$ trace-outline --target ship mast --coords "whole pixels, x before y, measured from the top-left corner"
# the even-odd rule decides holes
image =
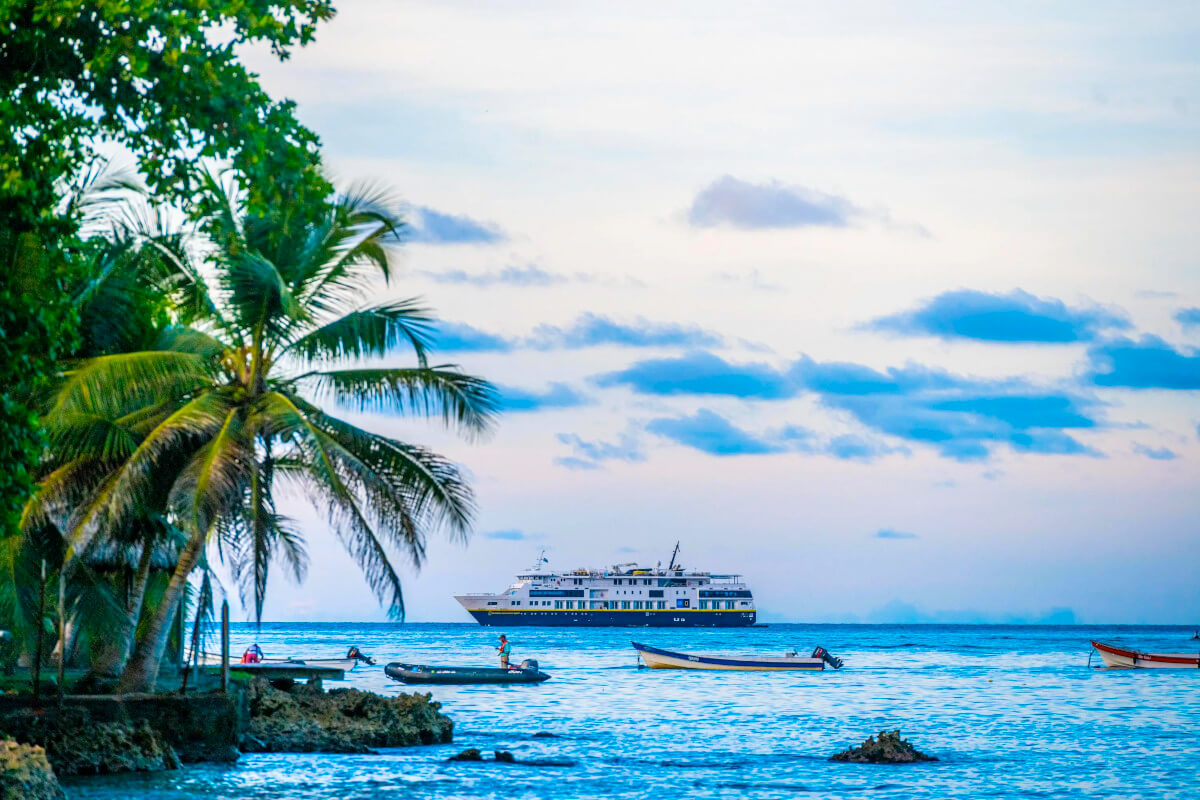
[[[677,542],[673,551],[670,562],[668,567],[668,571],[672,571],[675,567],[676,559],[679,551],[680,545],[680,541]]]

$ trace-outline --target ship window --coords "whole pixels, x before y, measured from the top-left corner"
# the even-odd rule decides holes
[[[517,600],[512,601],[512,606],[517,606],[521,605],[521,601]]]
[[[487,605],[491,606],[495,606],[497,605],[497,601],[488,601]]]
[[[699,608],[702,610],[706,610],[708,607],[708,602],[703,600],[702,599],[699,603]]]
[[[733,609],[735,606],[735,602],[733,601],[726,601],[725,605],[726,609]]]
[[[747,607],[750,605],[749,602],[745,601],[742,601],[741,604],[742,607]]]

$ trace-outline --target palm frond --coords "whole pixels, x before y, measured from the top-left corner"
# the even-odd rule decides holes
[[[57,417],[53,426],[49,427],[47,433],[48,443],[55,462],[61,463],[78,459],[90,459],[100,462],[110,462],[120,460],[133,454],[141,438],[118,422],[97,414],[66,412]]]
[[[50,412],[50,425],[61,414],[74,412],[91,413],[103,416],[118,417],[166,398],[183,398],[211,384],[212,364],[196,354],[171,351],[143,351],[92,358],[67,372]]]
[[[229,407],[225,414],[220,427],[213,436],[195,455],[181,471],[171,490],[170,504],[188,519],[191,530],[207,532],[220,517],[241,508],[245,483],[249,477],[254,457],[253,446],[242,425],[241,412],[238,407]]]
[[[349,313],[306,334],[285,347],[283,351],[310,360],[331,360],[385,355],[402,342],[409,342],[423,367],[426,362],[426,352],[431,345],[433,336],[433,317],[418,301],[409,299],[367,308]]]
[[[445,524],[456,537],[466,537],[475,510],[473,493],[458,465],[425,448],[409,444],[359,428],[311,407],[306,412],[313,425],[331,438],[345,454],[371,473],[375,479],[385,484],[388,494],[402,499],[407,514],[423,528],[438,528]],[[376,502],[383,502],[384,497],[376,497]],[[378,488],[373,494],[381,493]]]
[[[221,392],[206,392],[188,402],[157,425],[143,440],[133,454],[108,475],[98,488],[76,509],[69,527],[71,544],[66,559],[70,560],[87,551],[96,536],[105,526],[116,527],[126,523],[143,507],[143,502],[154,488],[164,460],[188,453],[222,429],[233,410],[228,399]],[[154,508],[153,504],[146,503],[145,507]]]
[[[479,435],[489,431],[499,411],[499,398],[495,387],[485,380],[464,374],[450,364],[432,367],[402,368],[353,369],[309,372],[299,379],[300,385],[310,388],[316,398],[332,400],[340,406],[357,411],[379,411],[427,416],[441,416],[447,426],[453,425],[470,435]]]
[[[274,263],[257,252],[244,251],[228,259],[223,265],[220,275],[221,284],[237,325],[246,330],[266,329],[271,330],[283,330],[289,320],[306,318],[303,306],[296,302],[291,289]]]

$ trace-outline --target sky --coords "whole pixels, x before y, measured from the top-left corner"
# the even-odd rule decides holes
[[[313,44],[282,64],[253,49],[243,54],[271,94],[296,100],[300,119],[321,136],[328,168],[341,186],[364,180],[391,188],[406,205],[409,228],[397,276],[378,298],[421,297],[439,315],[439,359],[498,384],[507,410],[491,437],[468,443],[428,421],[353,414],[355,422],[447,453],[472,475],[480,509],[468,544],[433,535],[426,564],[403,572],[409,621],[469,621],[452,594],[502,589],[544,549],[555,569],[665,560],[678,539],[685,565],[748,576],[764,621],[1200,623],[1200,224],[1200,8],[1190,3],[639,3],[488,3],[345,0]],[[383,620],[385,616],[317,512],[295,496],[280,504],[308,530],[312,566],[303,586],[276,572],[264,616],[276,620]],[[397,351],[384,364],[411,364],[411,352]]]

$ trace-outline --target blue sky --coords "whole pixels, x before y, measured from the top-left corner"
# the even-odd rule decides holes
[[[438,311],[439,360],[460,364],[500,385],[507,412],[495,436],[466,444],[425,422],[361,414],[360,423],[444,450],[471,471],[480,500],[477,534],[466,547],[434,539],[423,571],[406,573],[411,619],[466,621],[452,593],[502,587],[544,548],[556,567],[662,560],[678,538],[690,565],[748,574],[766,618],[812,621],[1039,620],[1200,622],[1200,225],[1200,9],[1180,3],[944,4],[704,3],[492,4],[356,1],[286,65],[248,52],[269,91],[296,99],[300,116],[322,136],[329,168],[339,180],[369,179],[393,187],[409,209],[410,238],[400,252],[402,274],[380,296],[423,298]],[[380,619],[380,611],[301,497],[290,510],[310,526],[314,568],[305,587],[273,586],[266,616],[277,619]]]

